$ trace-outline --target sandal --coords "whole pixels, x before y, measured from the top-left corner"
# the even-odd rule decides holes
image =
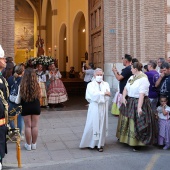
[[[103,152],[103,148],[101,147],[102,148],[98,148],[96,149],[100,152]]]

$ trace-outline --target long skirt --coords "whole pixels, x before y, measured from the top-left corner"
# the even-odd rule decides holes
[[[48,103],[51,104],[55,104],[64,102],[68,100],[68,98],[66,90],[63,83],[60,79],[55,79],[57,80],[51,81],[49,86],[47,96],[48,94]]]
[[[45,83],[41,82],[39,82],[39,84],[41,92],[40,105],[41,106],[47,106],[48,105],[47,100],[47,96]]]
[[[157,141],[157,130],[156,121],[154,116],[152,112],[150,102],[148,97],[145,97],[144,100],[142,108],[142,114],[139,118],[137,110],[138,100],[137,98],[127,97],[127,101],[126,108],[124,104],[121,105],[120,110],[120,114],[117,129],[117,133],[116,135],[120,142],[125,143],[126,143],[131,146],[142,146],[146,145],[155,144]]]
[[[158,142],[159,145],[170,144],[170,120],[167,120],[159,119],[158,123],[159,127],[159,131]]]

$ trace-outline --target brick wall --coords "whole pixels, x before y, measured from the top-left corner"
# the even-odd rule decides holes
[[[105,63],[120,62],[125,53],[128,53],[137,58],[143,62],[147,62],[150,59],[155,59],[161,57],[166,57],[166,36],[165,31],[166,15],[166,5],[165,0],[146,0],[142,1],[130,0],[105,0],[104,3],[104,45]],[[113,29],[115,31],[109,31]]]
[[[5,51],[6,58],[7,56],[14,57],[14,33],[15,13],[15,0],[0,0],[0,33],[0,43]]]
[[[126,53],[128,53],[135,57],[139,58],[143,63],[150,59],[167,56],[169,50],[169,41],[167,44],[167,32],[169,33],[170,28],[170,24],[167,25],[167,13],[170,13],[170,6],[167,7],[167,0],[145,0],[141,1],[133,0],[104,0],[104,57],[104,63],[121,62],[121,57]],[[0,0],[0,43],[3,47],[7,56],[14,56],[14,40],[15,4],[15,0]]]
[[[164,0],[145,0],[145,11],[144,9],[145,15],[145,47],[146,51],[145,55],[146,59],[164,57],[166,57],[165,38],[166,40],[165,28],[166,24],[165,9],[166,8]]]
[[[165,21],[166,25],[165,29],[166,35],[165,43],[166,45],[166,56],[169,57],[170,57],[170,0],[166,0],[166,9],[165,7],[166,15],[165,19],[166,17],[166,23]]]

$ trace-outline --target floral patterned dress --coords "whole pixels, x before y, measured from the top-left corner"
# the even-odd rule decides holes
[[[51,104],[56,104],[64,102],[68,100],[68,96],[66,90],[62,81],[60,80],[61,76],[60,72],[58,71],[50,71],[48,74],[50,82],[47,94],[48,98],[48,103]]]

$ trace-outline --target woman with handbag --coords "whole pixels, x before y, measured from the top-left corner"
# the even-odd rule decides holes
[[[36,143],[38,135],[38,124],[40,112],[41,112],[40,107],[40,99],[41,95],[40,88],[38,83],[36,74],[33,68],[27,68],[25,71],[21,81],[20,88],[21,103],[22,107],[22,111],[21,115],[23,116],[25,125],[25,134],[26,142],[24,146],[26,150],[30,151],[31,150],[35,150],[36,148]]]
[[[9,77],[7,81],[8,81],[9,92],[10,92],[8,103],[9,107],[8,110],[9,116],[14,116],[20,112],[21,110],[21,106],[20,102],[16,103],[16,99],[17,97],[20,84],[22,77],[24,73],[25,67],[24,69],[24,65],[20,64],[20,65],[15,66],[14,73],[14,75]],[[18,116],[17,124],[18,123],[17,127],[20,129],[21,140],[25,139],[24,138],[23,131],[24,124],[23,119],[20,113]],[[15,128],[14,123],[14,121],[10,121],[10,124],[11,128]]]

